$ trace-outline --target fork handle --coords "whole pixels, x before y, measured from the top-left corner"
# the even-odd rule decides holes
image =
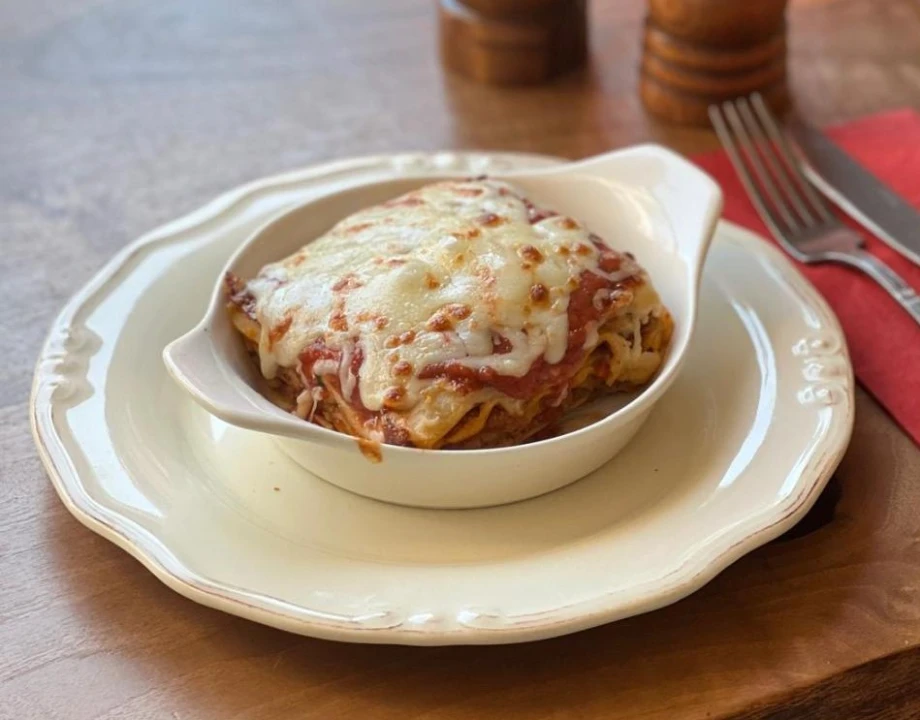
[[[839,261],[863,271],[873,279],[893,297],[908,313],[920,325],[920,296],[893,270],[884,262],[868,252],[859,250],[854,252],[842,253],[834,256]]]

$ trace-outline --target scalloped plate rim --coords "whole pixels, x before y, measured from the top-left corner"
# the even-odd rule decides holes
[[[853,373],[842,330],[832,310],[783,253],[748,230],[723,220],[715,233],[764,255],[800,297],[819,313],[828,330],[840,339],[842,357],[847,361],[847,400],[834,412],[837,417],[823,437],[811,443],[802,478],[811,477],[811,483],[797,482],[798,492],[789,494],[785,502],[760,511],[773,517],[755,529],[738,532],[726,543],[725,532],[687,556],[677,569],[646,584],[654,587],[639,593],[629,602],[609,605],[602,602],[608,594],[530,616],[520,617],[490,628],[457,625],[455,629],[361,625],[358,619],[336,618],[279,599],[220,584],[187,569],[151,532],[97,502],[86,492],[53,421],[53,404],[40,396],[53,390],[53,372],[42,367],[53,357],[56,366],[63,360],[64,346],[77,314],[113,281],[137,253],[154,244],[174,240],[176,235],[223,215],[240,202],[265,190],[338,171],[406,160],[421,160],[429,165],[419,176],[452,173],[450,165],[438,165],[438,158],[459,158],[469,162],[478,158],[544,162],[557,162],[561,159],[539,154],[446,151],[371,155],[323,163],[267,177],[231,189],[198,208],[147,233],[115,254],[66,304],[52,324],[37,361],[30,399],[30,424],[38,453],[55,489],[68,511],[87,527],[126,551],[171,589],[200,604],[284,630],[323,639],[353,642],[423,645],[510,643],[548,638],[593,627],[671,604],[699,589],[736,560],[793,527],[811,507],[839,463],[849,443],[855,417]]]

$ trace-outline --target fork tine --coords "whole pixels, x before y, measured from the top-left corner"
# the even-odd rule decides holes
[[[731,132],[724,118],[722,109],[714,104],[709,106],[708,113],[714,129],[747,193],[759,214],[772,233],[779,239],[785,240],[785,231],[781,228],[779,219],[775,216],[768,206],[743,160],[738,150]]]
[[[783,198],[779,193],[772,179],[765,169],[759,154],[740,117],[734,102],[728,101],[723,104],[723,111],[729,123],[733,129],[741,147],[756,177],[771,203],[791,232],[800,232],[800,223],[795,219]]]
[[[760,94],[755,92],[750,97],[755,110],[775,146],[779,151],[784,163],[802,192],[821,219],[826,222],[833,222],[835,219],[829,207],[818,195],[802,172],[788,143]]]
[[[753,114],[747,99],[743,97],[736,100],[735,104],[756,148],[759,152],[769,171],[780,190],[793,207],[798,217],[807,228],[813,227],[817,222],[813,213],[809,210],[795,184],[791,181],[787,170],[783,167],[784,163],[780,151],[776,149]]]

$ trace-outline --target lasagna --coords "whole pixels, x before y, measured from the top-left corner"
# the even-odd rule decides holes
[[[356,437],[360,443],[382,443],[430,449],[490,448],[518,444],[547,434],[566,411],[602,393],[635,389],[650,380],[661,365],[674,325],[646,274],[630,253],[616,251],[577,220],[537,207],[511,184],[487,178],[435,183],[348,217],[289,257],[267,266],[252,278],[225,277],[230,316],[271,390],[270,398],[305,420]]]

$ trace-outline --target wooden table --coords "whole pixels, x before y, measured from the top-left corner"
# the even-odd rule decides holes
[[[708,131],[665,128],[644,116],[635,91],[643,6],[639,0],[594,0],[592,68],[541,89],[498,91],[444,76],[437,65],[432,1],[311,0],[225,3],[218,0],[70,0],[11,2],[0,8],[0,280],[4,302],[0,328],[0,719],[169,718],[363,718],[911,718],[920,716],[920,452],[862,391],[853,443],[835,479],[807,521],[789,535],[739,561],[703,590],[668,609],[576,635],[529,646],[427,649],[341,645],[293,636],[197,606],[168,590],[125,553],[83,528],[59,503],[32,447],[26,409],[33,362],[48,324],[66,298],[126,242],[238,183],[322,159],[404,149],[491,148],[580,156],[651,138],[689,153],[715,146]],[[920,106],[920,0],[793,0],[791,15],[792,90],[802,114],[821,124],[897,106]]]

